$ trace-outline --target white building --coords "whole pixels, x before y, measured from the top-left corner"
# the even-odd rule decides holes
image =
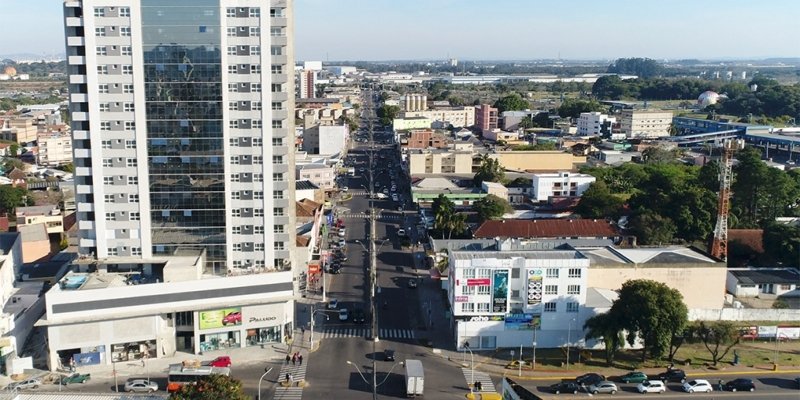
[[[581,196],[588,189],[590,185],[596,181],[595,177],[587,174],[564,172],[556,173],[544,173],[532,175],[531,198],[532,201],[546,201],[551,197],[572,197]]]
[[[303,150],[311,154],[328,155],[334,155],[342,153],[346,148],[350,136],[349,125],[331,125],[322,123],[312,126],[304,130],[303,135]]]
[[[38,164],[44,166],[58,166],[67,164],[73,162],[73,155],[72,138],[69,133],[53,132],[48,133],[43,133],[38,135],[37,143],[39,148],[38,157]]]
[[[633,110],[627,109],[621,111],[620,122],[620,130],[629,138],[656,138],[669,136],[670,128],[672,122],[673,114],[667,111],[651,110]]]
[[[357,72],[357,68],[354,66],[329,66],[324,68],[334,75],[339,76],[351,74],[355,74]]]
[[[282,0],[222,0],[210,3],[172,2],[167,6],[155,0],[64,1],[67,66],[74,151],[79,253],[97,258],[128,257],[147,259],[168,256],[185,247],[206,250],[206,269],[222,275],[249,266],[284,269],[288,266],[295,240],[294,201],[293,102],[293,2]]]
[[[323,68],[322,61],[304,61],[303,64],[303,69],[307,70],[316,71],[321,71]]]
[[[324,189],[334,189],[335,183],[336,171],[334,167],[323,163],[310,163],[308,164],[302,164],[297,166],[297,179],[300,181],[309,181],[319,188]]]
[[[463,349],[467,342],[471,349],[513,348],[523,345],[527,347],[535,340],[538,346],[554,348],[570,342],[573,346],[583,343],[582,325],[590,315],[584,308],[586,300],[588,259],[576,250],[545,250],[517,251],[501,248],[500,251],[451,251],[449,257],[448,297],[455,320],[453,335],[459,349]]]
[[[616,118],[597,112],[586,112],[580,114],[577,123],[577,132],[579,136],[588,136],[601,135],[605,126],[609,133],[611,132],[611,126],[616,123]]]

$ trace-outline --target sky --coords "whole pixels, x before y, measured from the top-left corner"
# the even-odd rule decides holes
[[[454,58],[468,60],[514,60],[552,58],[573,59],[612,59],[622,57],[649,57],[657,59],[698,58],[702,59],[729,58],[800,57],[800,51],[795,43],[800,36],[800,24],[795,20],[800,13],[800,0],[548,0],[295,0],[295,51],[297,60],[424,60]],[[0,55],[20,53],[63,53],[62,0],[0,0],[3,22],[0,26]]]

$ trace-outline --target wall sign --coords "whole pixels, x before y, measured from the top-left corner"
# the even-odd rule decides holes
[[[508,280],[509,270],[495,270],[493,275],[492,294],[492,311],[495,313],[507,313],[508,284]]]
[[[532,269],[528,271],[527,294],[527,305],[539,305],[542,299],[543,289],[542,284],[543,278],[543,274],[541,269]]]

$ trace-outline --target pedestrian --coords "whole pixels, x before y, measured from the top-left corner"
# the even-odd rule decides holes
[[[291,382],[291,374],[287,373],[286,376],[286,380],[287,384],[290,384]]]
[[[75,362],[74,358],[71,358],[70,361],[70,372],[75,372],[76,369]]]
[[[297,354],[295,354],[297,353],[293,354],[292,359],[291,357],[292,365],[296,365],[297,358]]]
[[[291,357],[287,354],[285,358],[286,362],[286,365],[288,365],[291,359]]]
[[[302,365],[303,361],[303,356],[301,355],[298,356],[299,365],[303,366]]]
[[[305,331],[305,330],[304,326],[301,326],[301,335],[304,335]]]

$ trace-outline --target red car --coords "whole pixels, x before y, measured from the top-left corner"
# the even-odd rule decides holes
[[[222,321],[223,325],[227,325],[231,324],[235,325],[237,324],[241,324],[242,320],[242,317],[241,312],[231,312],[224,317]]]
[[[230,357],[226,356],[221,356],[207,362],[202,363],[204,364],[202,365],[217,367],[229,367],[232,365]]]

